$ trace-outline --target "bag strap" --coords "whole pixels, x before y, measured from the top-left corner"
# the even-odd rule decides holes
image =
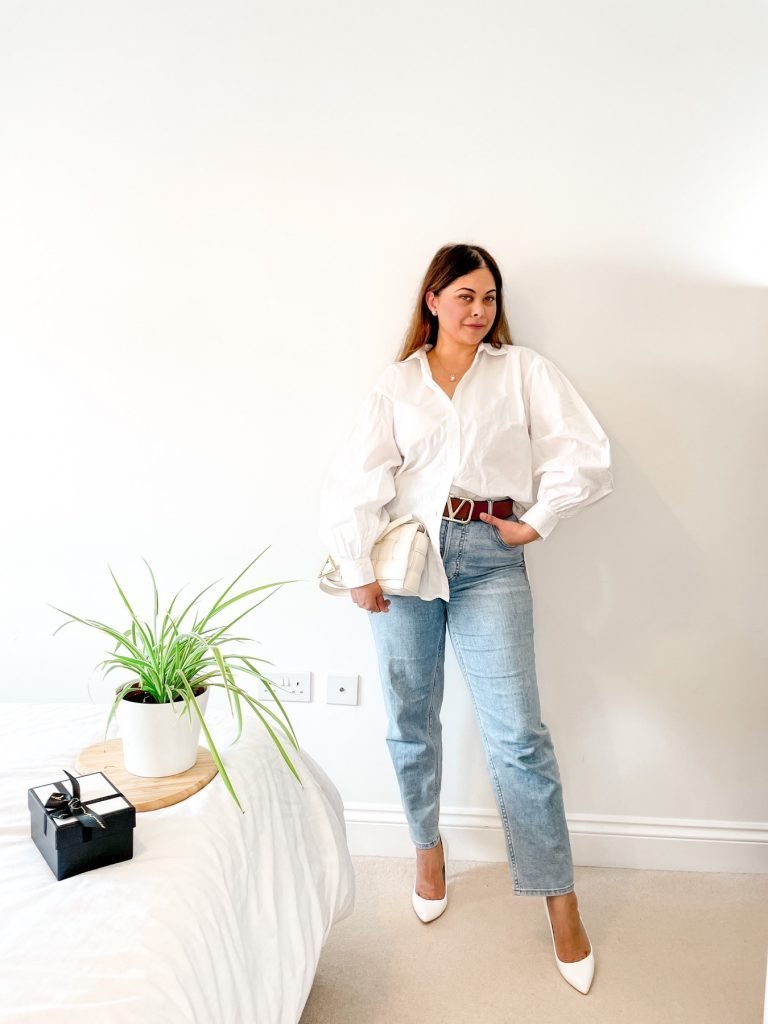
[[[348,596],[350,592],[350,588],[340,585],[337,586],[320,578],[319,583],[320,589],[324,592],[333,596]]]

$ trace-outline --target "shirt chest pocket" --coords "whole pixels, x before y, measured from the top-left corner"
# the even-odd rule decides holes
[[[445,412],[441,412],[430,400],[424,405],[401,400],[395,400],[393,410],[393,430],[396,443],[403,456],[403,468],[410,468],[429,461],[436,451],[445,441],[447,433]]]
[[[505,396],[500,396],[485,403],[479,403],[462,418],[461,430],[462,434],[462,448],[466,455],[483,462],[487,459],[495,461],[508,459],[513,452],[519,452],[520,448],[528,449],[530,443],[527,424],[522,410],[516,408],[516,403]]]

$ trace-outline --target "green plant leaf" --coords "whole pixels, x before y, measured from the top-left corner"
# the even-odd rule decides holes
[[[181,624],[186,616],[196,603],[203,595],[220,581],[218,580],[205,587],[193,598],[184,610],[178,620],[179,629]],[[194,622],[192,627],[194,630]]]
[[[244,698],[261,720],[265,727],[269,733],[287,765],[302,786],[303,789],[303,783],[288,755],[279,740],[277,736],[264,718],[259,709],[258,702],[245,693]]]
[[[54,636],[64,628],[69,625],[73,623],[78,621],[76,617],[72,616],[56,628],[51,636]],[[64,614],[68,614],[55,606],[48,604],[46,605],[51,608]]]
[[[237,742],[241,737],[243,729],[243,715],[240,700],[241,700],[240,687],[233,687],[233,694],[232,694],[235,706],[237,728],[234,742]]]
[[[180,632],[172,616],[173,609],[176,601],[180,595],[182,588],[173,597],[165,613],[161,635],[161,640],[165,641],[169,622],[176,633]]]
[[[131,605],[110,566],[107,566],[122,600],[128,610],[135,625],[141,634],[145,642],[146,652],[154,664],[157,670],[158,667],[154,652],[154,645],[149,639],[145,633]]]
[[[134,636],[136,631],[132,629],[131,625],[127,630],[123,631],[122,636],[126,638],[131,637],[133,632]],[[117,651],[120,646],[120,642],[117,642],[113,650],[113,653]]]
[[[157,634],[157,621],[159,606],[159,601],[158,590],[154,573],[148,561],[142,556],[142,559],[147,567],[152,581],[154,601],[153,603],[154,615],[154,633]]]
[[[270,544],[262,550],[228,586],[214,603],[214,604],[200,624],[202,626],[220,610],[220,603],[223,599],[232,589],[235,585],[248,571],[269,548]]]
[[[247,661],[257,661],[271,665],[274,667],[274,662],[263,658],[237,653],[228,653],[227,657],[229,661],[237,660],[241,660],[246,663],[242,670],[254,674],[258,674],[258,670],[247,667]]]
[[[186,678],[184,681],[188,692],[193,699],[193,704],[201,724],[201,727],[206,737],[212,757],[218,768],[225,785],[241,812],[245,813],[222,761],[199,706],[194,698],[194,694],[189,682]]]
[[[227,607],[251,595],[267,589],[278,589],[285,585],[296,582],[298,580],[285,580],[264,584],[256,587],[250,588],[231,598],[219,606],[217,610],[217,614]]]
[[[281,588],[283,584],[276,584],[267,586],[274,586],[278,589],[272,591],[260,600],[239,615],[219,631],[219,627],[215,627],[214,635],[212,639],[216,639],[219,634],[229,629],[236,623],[247,616],[253,610],[258,607]],[[284,581],[288,583],[293,581]],[[255,592],[251,590],[249,593]],[[255,588],[258,589],[265,589],[263,588]]]
[[[286,734],[286,738],[297,751],[301,749],[294,733],[292,736],[292,728],[289,719],[287,728],[284,722],[269,708],[262,702],[258,700],[246,691],[239,687],[235,687],[238,695],[249,703],[254,702],[264,712],[269,715],[282,730]],[[208,683],[209,687],[214,688],[221,688],[224,684],[216,683]]]
[[[102,631],[117,641],[116,650],[120,645],[124,646],[136,657],[143,660],[143,653],[137,645],[131,643],[125,634],[121,633],[113,627],[110,626],[97,620],[84,619],[55,606],[49,606],[69,617],[71,621],[78,622],[92,628]]]
[[[122,667],[134,671],[145,672],[149,666],[146,661],[140,661],[134,658],[130,658],[126,656],[118,654],[111,658],[103,660],[97,667],[112,665],[113,668]]]
[[[220,650],[214,645],[208,645],[217,663],[222,679],[225,684],[225,689],[231,714],[233,712],[232,697],[231,698],[230,686],[233,682],[231,675],[231,670],[228,674],[228,667]]]
[[[278,697],[276,691],[273,687],[272,682],[257,669],[253,669],[253,674],[257,676],[266,686],[282,712],[293,736],[294,745],[298,750],[298,740],[296,736],[289,716],[282,703]]]

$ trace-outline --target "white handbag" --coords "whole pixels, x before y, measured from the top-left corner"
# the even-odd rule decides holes
[[[409,514],[390,522],[374,544],[371,554],[371,559],[376,579],[385,594],[404,596],[418,596],[420,582],[429,546],[429,539],[424,525]],[[351,589],[343,583],[339,567],[329,553],[319,574],[319,586],[325,592],[332,595],[348,595]]]

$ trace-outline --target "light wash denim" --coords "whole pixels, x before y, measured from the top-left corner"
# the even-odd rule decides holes
[[[480,520],[464,523],[442,519],[440,531],[440,549],[449,584],[450,601],[388,595],[390,611],[370,613],[388,721],[386,740],[396,774],[411,838],[417,848],[430,849],[438,844],[442,759],[442,732],[440,713],[443,696],[446,623],[456,657],[473,700],[494,792],[504,831],[510,872],[517,895],[556,895],[574,890],[573,867],[559,769],[548,729],[541,719],[535,667],[532,599],[522,545],[507,546],[496,528]]]

